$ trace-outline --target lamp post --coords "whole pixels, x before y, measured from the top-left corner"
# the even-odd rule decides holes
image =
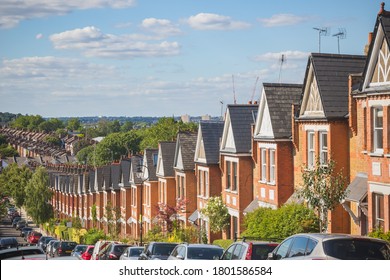
[[[144,182],[148,180],[149,178],[149,172],[148,167],[142,164],[142,161],[140,161],[140,162],[137,166],[136,173],[136,177],[141,180],[140,193],[140,222],[139,220],[140,226],[140,245],[142,246],[143,241],[142,237],[143,239],[143,192]],[[147,171],[147,176],[145,176],[145,168]]]

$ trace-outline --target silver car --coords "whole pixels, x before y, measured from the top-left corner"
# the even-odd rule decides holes
[[[184,243],[176,246],[168,258],[168,260],[219,260],[222,255],[224,251],[221,247],[215,245],[201,244],[190,244]]]
[[[120,260],[138,260],[138,259],[140,255],[144,250],[144,247],[128,247],[128,249],[127,247],[121,256],[120,255]]]
[[[270,253],[268,259],[275,260],[285,259],[298,260],[316,259],[321,260],[333,259],[346,260],[390,260],[390,246],[389,242],[379,239],[367,237],[344,234],[334,234],[306,233],[302,234],[296,234],[286,239],[276,247],[274,251]]]

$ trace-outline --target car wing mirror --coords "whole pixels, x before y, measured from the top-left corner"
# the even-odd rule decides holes
[[[271,253],[268,253],[268,258],[266,259],[271,260],[275,260],[275,254],[273,252],[269,252]]]

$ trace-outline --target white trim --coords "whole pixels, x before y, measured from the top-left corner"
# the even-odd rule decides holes
[[[304,125],[304,130],[307,131],[309,130],[314,131],[327,131],[328,133],[329,129],[329,125]]]
[[[224,160],[226,161],[239,163],[239,158],[226,156],[225,158],[224,156]]]
[[[200,171],[209,171],[210,170],[209,167],[199,166],[197,166],[197,169]]]
[[[371,193],[378,193],[386,195],[390,195],[390,184],[378,183],[369,183],[369,189]]]
[[[258,148],[273,149],[275,149],[276,151],[277,145],[276,143],[258,143]]]
[[[230,215],[238,218],[239,216],[239,211],[235,209],[228,207],[226,208],[228,208],[228,212]]]
[[[175,178],[177,176],[186,177],[186,173],[185,173],[181,171],[176,171],[175,169],[175,176],[176,174]]]
[[[390,99],[386,99],[384,100],[368,100],[368,105],[369,107],[378,106],[383,106],[385,107],[390,105]]]

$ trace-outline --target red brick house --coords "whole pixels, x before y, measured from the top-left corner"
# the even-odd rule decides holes
[[[266,207],[275,209],[283,205],[294,192],[293,148],[291,137],[291,109],[293,104],[298,104],[302,91],[302,85],[296,84],[284,84],[264,83],[255,126],[253,136],[253,158],[255,162],[255,168],[253,176],[253,192],[254,200],[245,212],[249,212],[258,207]]]
[[[294,161],[294,184],[297,189],[302,185],[302,169],[312,168],[318,159],[320,163],[326,165],[329,159],[335,160],[335,172],[342,172],[344,177],[349,178],[349,150],[348,105],[348,78],[351,73],[358,73],[363,71],[365,60],[365,56],[344,55],[330,54],[320,54],[314,53],[309,56],[303,86],[303,92],[300,101],[300,106],[293,116],[292,138],[295,150]],[[329,220],[328,231],[334,233],[349,233],[350,220],[348,215],[341,205],[329,214]]]
[[[222,233],[213,233],[210,231],[208,219],[199,212],[206,206],[209,198],[212,197],[221,195],[222,186],[221,179],[221,170],[219,166],[219,152],[221,139],[224,125],[224,121],[200,121],[198,130],[196,146],[194,158],[195,166],[195,172],[197,184],[197,208],[188,219],[194,224],[198,226],[200,230],[205,232],[208,242],[212,243],[213,240],[222,238]]]
[[[178,212],[178,219],[183,227],[189,224],[188,218],[197,208],[197,187],[195,173],[194,157],[197,137],[197,133],[183,132],[178,132],[175,150],[174,164],[173,166],[175,171],[176,185],[176,201],[179,203],[183,203],[180,210]]]
[[[226,238],[230,238],[239,237],[243,229],[242,224],[244,216],[244,209],[253,201],[253,174],[254,162],[252,156],[252,130],[251,126],[256,122],[258,108],[258,104],[239,105],[228,105],[226,115],[220,149],[220,166],[222,173],[222,197],[224,202],[227,206],[231,217],[230,228],[226,233]]]
[[[351,233],[364,235],[377,228],[381,228],[386,232],[390,230],[390,73],[390,60],[389,56],[390,50],[390,12],[384,10],[383,2],[376,20],[373,33],[369,35],[369,40],[367,58],[363,74],[359,75],[351,75],[350,80],[349,111],[350,143],[350,174],[351,182],[345,207],[351,217]]]
[[[131,201],[131,191],[130,176],[130,172],[131,160],[127,159],[123,159],[120,163],[120,173],[118,186],[120,187],[120,208],[121,216],[119,219],[121,223],[121,237],[129,237],[131,233],[130,225],[127,221],[131,218],[131,209],[130,205]]]

